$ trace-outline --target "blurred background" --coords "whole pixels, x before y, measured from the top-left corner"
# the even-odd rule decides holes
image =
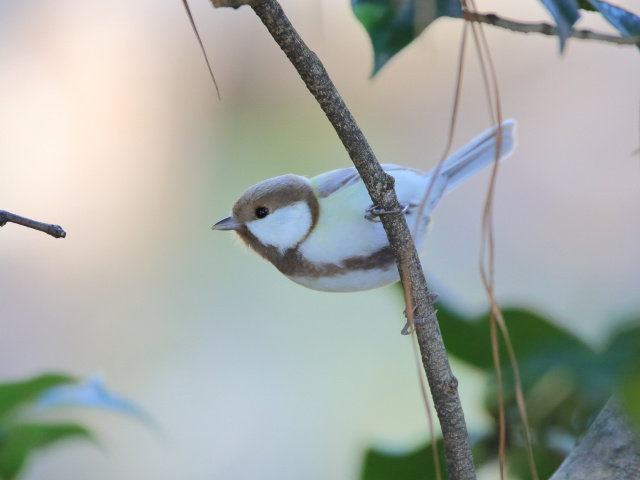
[[[38,220],[62,225],[69,235],[63,241],[11,224],[0,229],[0,380],[16,379],[48,370],[103,374],[110,388],[145,408],[158,424],[157,432],[118,414],[85,413],[103,448],[79,442],[41,453],[25,474],[25,479],[345,479],[357,479],[363,450],[373,443],[393,450],[412,447],[426,438],[427,428],[409,339],[400,335],[403,305],[395,288],[355,294],[321,294],[293,284],[227,234],[210,230],[211,224],[227,215],[240,192],[262,179],[286,173],[313,175],[351,164],[334,132],[295,72],[249,8],[214,10],[207,0],[189,1],[222,93],[219,102],[181,1],[0,0],[0,208]],[[486,28],[499,78],[504,116],[519,120],[518,150],[500,169],[495,208],[496,288],[499,302],[541,311],[593,345],[620,320],[640,310],[640,158],[632,153],[640,144],[638,49],[572,40],[561,57],[556,39]],[[381,160],[429,170],[438,160],[446,144],[462,22],[442,18],[371,80],[372,52],[367,35],[352,15],[348,0],[282,1],[283,7],[310,47],[318,53]],[[479,314],[488,308],[478,272],[481,214],[490,174],[485,171],[441,202],[428,241],[426,269],[429,286],[463,314]],[[490,125],[477,61],[469,54],[455,146],[460,146]],[[455,363],[471,431],[490,428],[477,403],[485,379]],[[526,21],[549,20],[538,2],[481,1],[479,8]],[[588,14],[579,25],[609,30]],[[638,13],[636,1],[616,2]]]

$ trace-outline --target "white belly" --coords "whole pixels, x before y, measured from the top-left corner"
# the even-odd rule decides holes
[[[356,270],[343,274],[317,278],[288,276],[288,278],[294,282],[314,290],[333,292],[352,292],[368,290],[391,284],[399,281],[399,275],[395,265],[386,271],[380,270]]]

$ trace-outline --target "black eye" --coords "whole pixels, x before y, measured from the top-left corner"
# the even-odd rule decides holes
[[[259,206],[255,211],[255,216],[259,219],[265,218],[265,217],[270,213],[268,208],[263,206]]]

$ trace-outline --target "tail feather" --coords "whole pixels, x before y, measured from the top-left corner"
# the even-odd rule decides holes
[[[495,161],[497,145],[498,126],[486,131],[474,139],[465,146],[446,159],[441,168],[439,175],[444,177],[447,181],[446,194],[468,178]],[[503,160],[512,153],[516,145],[515,136],[516,120],[507,120],[502,123],[502,131],[499,160]]]
[[[494,162],[496,158],[498,127],[493,127],[477,137],[447,158],[440,166],[435,168],[427,174],[427,178],[433,183],[425,209],[427,216],[435,208],[443,196],[482,169]],[[516,145],[515,134],[516,120],[507,120],[502,123],[502,131],[499,160],[507,158],[513,151]],[[437,172],[438,177],[433,180],[433,175]]]

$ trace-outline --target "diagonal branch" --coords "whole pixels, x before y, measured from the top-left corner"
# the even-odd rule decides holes
[[[469,11],[465,11],[463,15],[464,19],[471,22],[476,22],[499,27],[515,32],[526,33],[536,33],[551,36],[558,36],[558,30],[555,26],[545,23],[537,23],[519,22],[503,18],[491,13],[480,13]],[[599,33],[588,30],[577,30],[573,29],[571,33],[571,37],[580,39],[601,41],[621,45],[635,45],[640,46],[640,36],[630,36],[624,37]]]
[[[59,226],[35,221],[0,209],[0,227],[4,226],[9,222],[14,223],[46,233],[56,238],[66,238],[66,232]]]
[[[415,326],[423,362],[440,422],[444,442],[449,480],[471,480],[476,478],[468,434],[457,389],[458,383],[451,370],[418,255],[404,215],[382,215],[381,219],[397,263],[403,285],[408,285],[414,318],[426,318],[426,323]],[[389,212],[400,208],[394,188],[394,179],[383,171],[362,132],[340,96],[319,59],[307,46],[290,23],[277,0],[213,0],[216,7],[227,6],[237,8],[244,3],[250,5],[294,66],[309,90],[313,94],[339,136],[368,190],[374,205]]]

